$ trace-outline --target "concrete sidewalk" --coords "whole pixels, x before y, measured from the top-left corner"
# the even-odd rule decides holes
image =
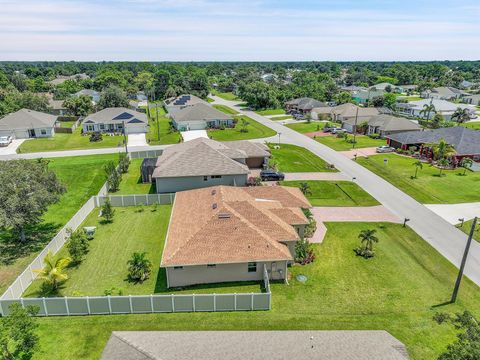
[[[426,204],[425,206],[440,216],[451,224],[455,225],[461,222],[459,219],[470,220],[477,216],[480,217],[480,202],[476,202],[474,203],[448,204]]]

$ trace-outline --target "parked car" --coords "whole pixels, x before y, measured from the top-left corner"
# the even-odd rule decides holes
[[[260,173],[260,178],[261,176],[262,181],[282,181],[285,179],[285,175],[283,173],[270,169],[268,170],[262,170]]]
[[[324,127],[323,130],[324,133],[328,133],[333,131],[333,130],[337,128],[335,127]]]
[[[333,128],[331,131],[332,134],[336,134],[343,133],[347,132],[347,130],[342,128]]]
[[[10,136],[4,136],[0,137],[0,147],[5,147],[9,145],[12,141],[12,137]]]
[[[387,153],[395,151],[395,149],[394,148],[387,145],[382,145],[384,146],[377,147],[376,150],[377,153]]]

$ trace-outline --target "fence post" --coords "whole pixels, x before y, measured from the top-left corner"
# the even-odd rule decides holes
[[[172,312],[175,312],[175,307],[174,302],[175,304],[174,299],[174,294],[171,294],[171,298]]]
[[[23,309],[25,307],[24,304],[24,299],[22,298],[20,298],[20,301]]]
[[[236,312],[237,308],[237,293],[234,293],[234,309]]]
[[[31,264],[29,264],[29,269],[31,274],[32,280],[35,278],[35,273],[33,272]]]
[[[0,298],[0,314],[2,317],[5,316],[3,308],[3,302]]]
[[[215,293],[213,294],[214,298],[214,307],[213,311],[216,312],[216,294]]]
[[[129,295],[129,301],[130,309],[130,313],[133,313],[132,300],[131,295]]]
[[[254,295],[253,293],[249,294],[251,295],[251,309],[253,312],[254,308]]]
[[[45,297],[43,297],[42,300],[45,312],[45,316],[48,316],[48,311],[47,309]]]
[[[111,301],[110,295],[107,296],[108,301],[109,313],[112,314]]]
[[[151,312],[154,313],[153,297],[152,293],[150,296],[150,298]]]
[[[89,296],[86,296],[87,310],[89,316],[91,313],[91,311],[89,301]]]
[[[68,297],[63,298],[65,299],[65,304],[67,312],[68,317],[70,314],[68,302]]]
[[[194,312],[196,311],[195,306],[195,294],[192,294],[192,304],[193,312]]]
[[[137,206],[136,195],[135,194],[133,195],[134,201],[134,205]]]
[[[170,204],[173,204],[173,193],[170,193]]]
[[[124,206],[124,197],[125,196],[121,195],[121,199],[122,207]]]
[[[22,292],[23,295],[24,289],[25,291],[23,284],[21,276],[24,274],[22,273],[18,278]]]

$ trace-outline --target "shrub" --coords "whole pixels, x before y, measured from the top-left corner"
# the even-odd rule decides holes
[[[262,181],[260,177],[258,176],[256,177],[249,177],[247,183],[248,186],[260,186]]]
[[[104,169],[107,175],[107,183],[108,189],[110,192],[114,192],[118,191],[121,180],[121,174],[117,170],[115,165],[113,161],[109,161],[104,165]]]
[[[146,252],[134,252],[131,259],[127,261],[129,274],[128,275],[129,280],[135,282],[142,282],[146,280],[151,275],[152,265],[151,261],[146,258]]]
[[[123,153],[119,153],[119,170],[117,170],[121,173],[127,173],[129,168],[130,163],[130,159],[126,153],[122,152]]]
[[[98,142],[103,140],[103,137],[101,133],[92,133],[90,136],[89,141],[92,142]]]
[[[380,138],[380,134],[372,133],[374,134],[369,134],[369,136],[368,134],[369,138],[374,139],[378,139]]]
[[[295,261],[300,264],[305,265],[310,263],[314,261],[315,257],[315,255],[308,240],[306,239],[302,239],[296,243],[295,248]]]
[[[86,235],[82,230],[78,230],[74,232],[67,230],[70,234],[70,238],[67,244],[67,249],[71,258],[74,263],[80,263],[88,252],[89,248],[89,241]]]

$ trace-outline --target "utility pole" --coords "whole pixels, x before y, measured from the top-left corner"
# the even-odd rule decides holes
[[[354,125],[353,138],[353,148],[355,148],[356,140],[357,124],[358,118],[358,114],[359,108],[357,105],[356,110],[355,121]]]
[[[157,130],[157,138],[159,142],[160,140],[160,129],[159,125],[158,110],[158,104],[156,104],[156,114]]]
[[[123,127],[124,142],[125,146],[125,150],[128,155],[127,139],[126,136],[126,132],[125,121],[122,121]]]
[[[463,274],[467,259],[473,236],[476,226],[477,221],[477,217],[475,217],[473,221],[472,225],[467,242],[464,252],[458,275],[456,280],[455,285],[451,299],[450,303],[455,303],[457,298],[458,293]]]

